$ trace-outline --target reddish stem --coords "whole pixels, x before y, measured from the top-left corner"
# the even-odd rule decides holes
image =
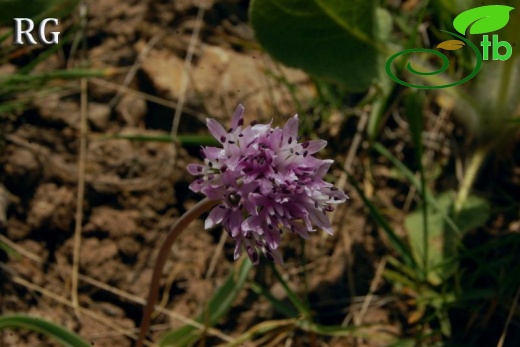
[[[164,266],[174,242],[181,233],[193,220],[197,218],[203,213],[209,210],[220,202],[217,200],[210,200],[206,198],[199,202],[179,218],[171,227],[162,245],[159,250],[153,272],[152,279],[150,284],[148,297],[141,321],[139,336],[135,346],[138,347],[142,347],[149,327],[151,322],[151,317],[158,297],[161,277]]]

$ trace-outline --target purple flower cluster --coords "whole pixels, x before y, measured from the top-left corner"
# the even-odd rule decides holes
[[[234,114],[231,126],[227,131],[214,119],[207,119],[207,125],[212,135],[222,144],[223,148],[209,147],[202,148],[201,152],[204,158],[204,165],[189,164],[188,171],[198,177],[189,187],[195,192],[201,192],[213,200],[221,200],[221,203],[212,210],[205,222],[205,229],[210,228],[220,223],[235,241],[235,260],[245,250],[252,262],[258,264],[260,249],[269,260],[282,264],[283,260],[278,249],[282,232],[286,230],[297,234],[306,239],[316,226],[331,234],[332,228],[326,213],[334,210],[333,204],[343,203],[348,198],[345,193],[322,179],[334,160],[319,160],[312,155],[326,146],[327,142],[322,139],[298,143],[298,119],[297,115],[290,119],[283,128],[272,128],[270,124],[254,124],[244,126],[243,114],[244,108],[239,104]]]

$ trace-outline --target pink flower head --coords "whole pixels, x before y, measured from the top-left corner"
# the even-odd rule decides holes
[[[298,115],[290,119],[283,128],[272,128],[271,124],[252,124],[244,127],[243,115],[244,107],[239,105],[234,114],[231,125],[227,131],[214,119],[207,119],[207,125],[212,135],[222,144],[223,148],[205,147],[200,150],[204,158],[204,165],[188,164],[188,171],[198,178],[189,186],[193,192],[203,192],[209,199],[222,200],[220,204],[211,211],[205,222],[206,230],[220,223],[235,241],[234,259],[238,258],[244,249],[254,264],[258,263],[260,249],[269,260],[282,264],[283,260],[278,249],[282,232],[286,230],[307,238],[316,227],[332,233],[331,225],[326,213],[334,210],[333,205],[344,202],[348,199],[345,193],[322,179],[334,160],[319,160],[312,155],[326,146],[327,142],[323,140],[315,140],[298,143]]]

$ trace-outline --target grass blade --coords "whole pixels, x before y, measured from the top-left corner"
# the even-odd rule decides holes
[[[413,92],[406,95],[405,103],[406,111],[410,129],[415,148],[415,152],[420,174],[421,195],[423,200],[422,209],[423,219],[422,217],[423,225],[423,276],[426,280],[428,276],[429,258],[429,246],[428,213],[427,214],[428,202],[426,199],[426,183],[424,169],[422,162],[423,149],[422,136],[423,128],[422,101],[419,94]]]
[[[297,317],[298,313],[294,308],[287,305],[282,302],[273,296],[267,289],[260,285],[254,282],[249,284],[251,289],[258,295],[266,298],[270,302],[274,309],[288,317]]]
[[[72,347],[91,347],[91,344],[87,342],[73,332],[70,331],[59,325],[39,318],[18,314],[11,315],[0,316],[0,330],[8,328],[22,328],[44,334],[60,342],[63,346]]]
[[[269,267],[270,266],[276,278],[280,283],[284,289],[289,299],[298,310],[304,317],[309,319],[311,318],[311,314],[310,310],[306,304],[300,299],[296,293],[292,290],[276,268],[276,267],[273,263],[269,263]]]
[[[227,313],[236,297],[242,289],[249,273],[252,268],[252,263],[246,258],[237,265],[238,269],[229,274],[225,283],[217,290],[209,301],[206,308],[195,320],[207,326],[213,326]],[[162,337],[159,342],[159,346],[171,346],[173,345],[177,347],[188,346],[194,342],[200,337],[202,332],[194,326],[187,325],[176,330],[169,332]]]
[[[130,141],[153,142],[171,142],[178,141],[181,145],[186,146],[218,146],[219,142],[211,136],[207,135],[177,135],[174,139],[169,135],[148,135],[134,134],[130,135],[118,134],[113,134],[101,137],[102,140],[109,139],[125,139]]]
[[[421,183],[409,169],[387,150],[382,144],[375,142],[372,147],[378,152],[389,160],[413,185],[417,188],[419,192],[423,191]],[[461,235],[461,232],[459,228],[452,219],[445,213],[442,210],[435,198],[427,191],[425,191],[425,196],[421,197],[430,204],[438,211],[442,212],[442,216],[446,223],[457,235]]]
[[[350,182],[361,197],[364,202],[365,206],[367,206],[373,218],[376,220],[377,224],[381,226],[386,233],[391,243],[394,248],[398,253],[403,260],[405,264],[415,269],[417,266],[410,249],[397,235],[391,227],[387,221],[379,211],[375,205],[365,196],[364,192],[360,189],[357,181],[350,175]]]

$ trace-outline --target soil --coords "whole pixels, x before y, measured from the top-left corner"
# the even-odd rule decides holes
[[[87,89],[88,102],[86,159],[80,165],[81,97],[79,81],[60,82],[63,91],[36,97],[26,110],[1,120],[0,169],[0,241],[8,242],[21,256],[10,255],[0,250],[0,313],[24,313],[48,319],[73,330],[95,346],[131,346],[138,328],[157,250],[171,224],[201,197],[187,189],[193,178],[186,171],[187,163],[200,161],[197,146],[107,138],[110,134],[168,135],[171,130],[176,107],[181,99],[184,103],[178,134],[206,134],[205,117],[213,117],[227,123],[238,102],[246,106],[246,123],[254,119],[282,124],[299,109],[310,110],[316,92],[309,78],[302,71],[281,67],[260,51],[247,24],[248,0],[205,0],[202,24],[195,46],[189,74],[184,74],[192,33],[197,27],[198,1],[121,1],[88,0],[88,19],[85,34],[86,49],[73,52],[69,42],[37,68],[39,72],[80,65],[82,53],[91,69],[112,69],[109,78],[89,78]],[[317,322],[340,325],[343,320],[372,324],[372,335],[366,339],[342,338],[319,338],[329,346],[385,346],[393,335],[406,336],[408,326],[400,313],[409,308],[392,304],[392,288],[375,274],[389,245],[369,220],[362,201],[347,184],[345,188],[352,198],[334,213],[335,236],[315,234],[303,244],[297,238],[285,237],[282,247],[286,265],[280,270],[299,294],[307,292]],[[159,314],[154,319],[152,336],[156,339],[167,331],[185,324],[179,317],[193,317],[203,309],[208,299],[222,283],[234,266],[232,241],[227,239],[221,248],[222,229],[204,231],[204,216],[189,226],[176,243],[164,271],[162,290],[166,295],[162,305],[176,316]],[[265,299],[245,288],[233,304],[231,311],[215,328],[227,335],[238,336],[259,322],[282,318]],[[355,132],[356,122],[331,116],[327,124],[316,123],[317,135],[331,141],[330,156],[335,147],[345,153]],[[376,168],[379,181],[367,190],[380,189],[381,204],[396,212],[406,199],[407,190],[394,179],[385,164]],[[74,232],[78,215],[78,177],[84,177],[85,186],[80,213],[81,241],[79,272],[79,311],[74,310],[71,303],[71,279],[74,248]],[[54,343],[38,334],[15,330],[0,331],[0,346],[50,346]],[[253,270],[253,277],[281,300],[286,301],[285,292],[266,265],[262,264]],[[6,64],[1,70],[15,72],[45,48],[38,45]],[[294,346],[316,345],[315,336],[294,332]],[[375,295],[361,318],[358,314],[371,286]],[[339,178],[344,155],[339,155],[332,175]],[[205,342],[209,347],[224,342],[210,333]],[[80,20],[75,16],[62,24],[65,31]],[[299,87],[295,98],[285,81]],[[402,222],[403,214],[398,212],[391,217],[394,222]],[[399,146],[401,139],[394,140],[387,140],[389,146]],[[435,155],[450,156],[440,148]],[[440,139],[439,144],[446,145],[448,139]]]

